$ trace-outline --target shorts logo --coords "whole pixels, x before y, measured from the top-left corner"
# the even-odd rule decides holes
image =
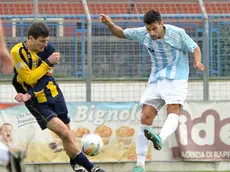
[[[17,68],[20,69],[22,68],[23,64],[24,63],[20,62],[18,63],[17,64]]]

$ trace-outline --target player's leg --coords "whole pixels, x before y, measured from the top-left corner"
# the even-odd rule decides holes
[[[74,163],[72,160],[72,158],[70,158],[70,164],[74,170],[76,172],[86,172],[86,169],[78,164]],[[71,131],[70,123],[67,123],[66,125],[69,130]]]
[[[145,134],[145,130],[151,130],[151,127],[153,120],[157,114],[157,111],[163,106],[164,102],[165,101],[160,100],[157,93],[157,88],[156,90],[157,85],[155,84],[150,84],[143,93],[141,99],[140,103],[142,107],[142,110],[141,123],[139,131],[137,135],[136,142],[137,163],[137,165],[133,170],[133,172],[145,172],[145,164],[146,156],[148,149],[149,145],[149,141],[146,137]]]
[[[64,128],[65,128],[63,132],[66,130],[70,131],[69,128],[69,122],[68,124],[64,124],[57,116],[53,111],[53,109],[49,107],[48,103],[39,104],[35,104],[31,101],[29,101],[25,103],[25,105],[27,108],[36,119],[41,129],[43,130],[47,128],[47,123],[54,118],[58,120]],[[75,169],[75,171],[80,172],[84,172],[84,169],[83,169],[79,167],[78,169]],[[59,137],[61,138],[60,135]],[[80,147],[79,150],[80,152]],[[55,134],[57,134],[56,132]]]
[[[175,132],[178,126],[179,120],[179,115],[178,117],[181,108],[183,105],[187,95],[188,84],[186,80],[175,80],[171,81],[167,81],[163,84],[166,85],[166,88],[164,92],[162,92],[162,96],[165,101],[167,105],[167,113],[168,115],[166,120],[160,132],[160,136],[163,143],[171,134],[172,134]]]
[[[55,105],[53,106],[54,110],[55,113],[58,114],[58,118],[67,126],[69,132],[70,138],[66,140],[62,140],[64,149],[69,152],[68,154],[70,158],[70,163],[74,170],[77,171],[83,170],[82,167],[83,167],[90,172],[104,172],[104,170],[100,169],[101,168],[95,166],[94,164],[90,162],[86,156],[81,152],[81,147],[76,140],[74,136],[70,130],[70,119],[68,115],[68,112],[64,98],[61,93],[59,96],[55,98]],[[48,125],[50,125],[49,122],[47,126],[49,129]]]
[[[166,121],[164,123],[159,135],[163,143],[170,135],[171,135],[175,132],[178,126],[179,120],[179,116],[178,116],[181,106],[180,104],[169,104],[167,105],[167,109],[168,115]]]

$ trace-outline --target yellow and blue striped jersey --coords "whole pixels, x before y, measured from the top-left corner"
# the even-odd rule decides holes
[[[12,48],[11,53],[14,64],[15,70],[15,74],[13,80],[13,85],[18,93],[26,93],[26,92],[32,95],[36,99],[38,103],[42,103],[46,102],[51,98],[55,97],[59,94],[60,90],[54,79],[50,74],[49,71],[54,69],[53,68],[53,64],[52,66],[47,59],[55,50],[52,44],[48,43],[47,47],[45,48],[43,52],[39,52],[31,51],[27,49],[23,42],[17,44]]]

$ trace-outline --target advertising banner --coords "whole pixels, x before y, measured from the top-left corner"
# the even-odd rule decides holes
[[[230,127],[229,102],[191,102],[185,104],[184,109],[180,115],[179,122],[179,126],[175,135],[174,139],[170,142],[173,155],[174,158],[179,159],[197,161],[212,161],[229,160],[230,156]]]
[[[104,145],[102,151],[99,155],[92,157],[88,157],[93,161],[103,161],[107,162],[112,161],[123,161],[136,160],[136,135],[139,129],[141,109],[138,103],[132,102],[134,103],[67,103],[69,114],[71,121],[70,125],[77,142],[80,144],[82,136],[88,133],[98,133],[102,138]],[[69,162],[69,159],[63,150],[62,142],[56,135],[47,129],[42,131],[36,122],[35,118],[31,115],[24,105],[11,105],[7,108],[2,105],[2,109],[0,115],[0,123],[10,123],[13,127],[13,144],[15,148],[25,148],[29,139],[33,140],[30,143],[28,148],[26,162]],[[151,148],[149,148],[147,160],[151,160]]]
[[[171,156],[164,151],[172,153],[172,158],[179,160],[194,161],[213,161],[228,160],[230,157],[230,120],[228,112],[229,106],[229,102],[187,102],[180,114],[178,128],[175,134],[170,137],[169,142],[169,149],[167,146],[167,141],[164,145],[163,150],[157,151],[150,145],[147,156],[147,160],[157,160],[160,155]],[[96,133],[100,135],[104,143],[104,146],[101,153],[93,157],[88,157],[93,161],[98,162],[107,162],[130,161],[136,160],[136,135],[139,129],[141,110],[139,104],[134,102],[125,102],[123,103],[67,103],[70,119],[71,117],[71,131],[75,137],[76,141],[80,144],[82,136],[88,133]],[[17,149],[25,149],[29,139],[31,141],[28,148],[26,162],[69,162],[69,159],[63,150],[62,142],[56,135],[47,129],[42,131],[33,116],[28,111],[24,105],[7,104],[0,104],[0,124],[9,123],[13,126],[12,135],[6,135],[6,137],[13,137],[11,146]],[[153,129],[158,128],[158,132],[163,125],[166,115],[166,109],[164,107],[157,118],[158,122],[154,121]],[[160,160],[169,160],[169,157],[161,157]]]

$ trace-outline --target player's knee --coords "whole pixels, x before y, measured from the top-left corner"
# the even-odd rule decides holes
[[[179,104],[170,104],[170,106],[169,104],[167,108],[168,114],[171,113],[179,114],[180,108],[181,110],[181,105]]]
[[[153,119],[153,115],[144,113],[142,113],[141,120],[141,124],[148,125],[152,125]]]
[[[142,124],[148,125],[152,125],[153,120],[157,114],[157,112],[153,107],[149,106],[144,106],[142,110],[141,121]]]
[[[67,142],[71,140],[72,139],[72,135],[70,131],[67,129],[65,129],[61,131],[57,133],[56,133],[61,139],[63,142]]]

